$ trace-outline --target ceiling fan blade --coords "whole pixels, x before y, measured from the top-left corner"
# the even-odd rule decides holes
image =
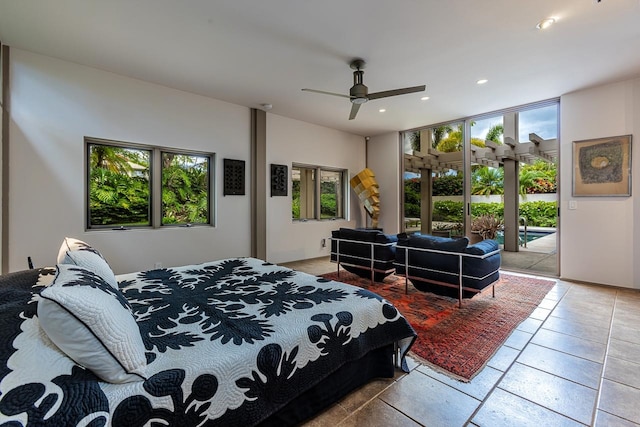
[[[410,87],[399,89],[379,92],[368,94],[367,98],[370,100],[400,95],[418,92],[424,91],[426,88],[425,84],[420,86]]]
[[[363,104],[353,103],[352,102],[352,106],[349,118],[349,120],[351,120],[355,119],[360,107]]]
[[[344,97],[350,99],[352,98],[352,96],[344,94],[335,93],[326,91],[317,90],[305,88],[303,88],[302,91],[305,91],[317,93],[334,96]]]

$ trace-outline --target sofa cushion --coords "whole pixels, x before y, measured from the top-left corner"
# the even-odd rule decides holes
[[[376,235],[375,242],[378,243],[385,244],[390,243],[394,243],[398,241],[398,239],[397,235],[389,235],[381,233],[380,233]]]
[[[382,235],[382,232],[378,230],[354,229],[340,228],[339,233],[339,238],[343,239],[360,241],[367,242],[375,242],[378,235]]]
[[[453,252],[462,252],[467,246],[470,240],[466,237],[456,238],[457,239],[435,236],[418,234],[409,235],[407,246],[418,248],[439,250]]]
[[[476,255],[484,255],[493,251],[499,249],[498,243],[494,240],[486,239],[465,248],[464,252],[469,254]]]

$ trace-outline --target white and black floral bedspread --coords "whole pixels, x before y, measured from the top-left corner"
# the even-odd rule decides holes
[[[112,385],[99,381],[93,373],[75,364],[52,344],[39,326],[36,309],[42,284],[21,289],[3,285],[0,291],[0,426],[36,425],[41,426],[79,425],[84,426],[202,425],[247,426],[256,424],[347,362],[357,360],[368,352],[395,342],[404,356],[416,334],[399,312],[385,300],[366,290],[291,270],[251,258],[239,258],[177,268],[161,269],[118,276],[120,287],[133,309],[147,352],[147,381]]]

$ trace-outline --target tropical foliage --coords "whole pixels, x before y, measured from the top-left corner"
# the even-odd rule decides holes
[[[150,173],[151,151],[98,144],[89,144],[89,210],[90,226],[147,226],[151,224]],[[207,157],[163,153],[161,173],[162,189],[162,224],[209,223],[209,167]]]
[[[476,169],[472,174],[472,187],[471,192],[475,195],[500,195],[504,194],[504,178],[503,169],[499,168],[492,168],[484,166]]]
[[[209,188],[208,177],[208,162],[205,157],[181,155],[177,155],[170,153],[163,153],[162,190],[163,224],[190,223],[208,223],[209,204],[208,199]]]
[[[320,210],[320,215],[321,219],[326,219],[335,218],[338,216],[337,201],[337,192],[335,182],[321,181]],[[316,215],[313,213],[308,213],[306,217],[301,218],[300,213],[300,180],[292,180],[292,218],[297,219],[312,219]]]
[[[145,177],[134,177],[101,168],[92,168],[89,187],[90,195],[89,205],[91,226],[110,225],[121,225],[125,226],[150,225],[149,206],[149,180]]]
[[[556,215],[557,203],[544,201],[529,201],[520,204],[520,216],[526,217],[529,226],[556,227]],[[459,223],[463,222],[463,202],[459,201],[444,200],[434,202],[433,220],[442,222]],[[483,216],[492,216],[499,219],[503,219],[504,203],[471,203],[471,216],[475,218]]]

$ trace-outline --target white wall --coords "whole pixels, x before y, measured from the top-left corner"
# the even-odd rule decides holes
[[[247,184],[247,196],[222,196],[222,158],[246,159],[249,172],[250,146],[250,110],[246,108],[89,68],[12,48],[11,55],[11,88],[9,230],[9,270],[13,271],[27,268],[27,256],[31,256],[37,266],[53,265],[63,236],[73,236],[89,242],[103,253],[117,274],[151,268],[156,261],[171,266],[250,254],[250,198]],[[217,153],[217,227],[172,228],[152,230],[112,231],[85,231],[83,139],[86,136]]]
[[[400,139],[398,131],[386,134],[371,137],[367,144],[367,167],[373,171],[379,184],[380,198],[380,207],[379,226],[387,234],[395,234],[399,232],[399,226],[401,221],[400,204],[400,185],[399,181],[400,147]]]
[[[287,165],[290,175],[292,163],[348,169],[350,179],[365,167],[365,142],[363,137],[272,114],[267,114],[266,132],[267,136],[267,175],[270,174],[270,163]],[[324,221],[291,221],[291,182],[289,177],[288,196],[269,197],[270,190],[267,190],[267,259],[271,262],[278,263],[319,257],[329,255],[329,240],[326,247],[321,248],[321,240],[330,237],[331,231],[343,227],[365,227],[363,209],[354,192],[349,188],[350,215],[346,220]],[[265,182],[269,183],[270,177],[265,176]]]
[[[561,241],[561,274],[563,278],[640,289],[640,195],[640,150],[632,149],[632,197],[572,197],[571,191],[572,179],[572,149],[573,141],[629,134],[633,135],[632,147],[640,142],[640,78],[598,87],[561,96],[561,204]],[[568,210],[568,200],[576,200],[577,210]]]

